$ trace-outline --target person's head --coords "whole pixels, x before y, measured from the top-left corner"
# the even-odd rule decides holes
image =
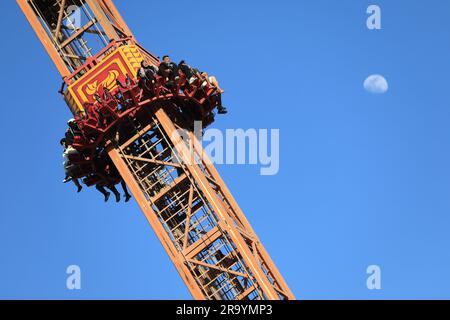
[[[77,126],[76,120],[74,119],[70,119],[68,122],[68,126],[71,128],[76,128]]]
[[[65,138],[64,138],[60,140],[60,145],[65,148],[67,147],[67,142]]]
[[[168,55],[164,55],[166,56],[163,56],[163,61],[167,63],[171,62],[171,60],[169,56]]]
[[[147,61],[143,60],[141,63],[141,67],[145,68],[149,67],[149,65]]]

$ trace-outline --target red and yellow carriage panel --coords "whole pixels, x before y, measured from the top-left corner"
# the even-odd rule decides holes
[[[86,102],[95,103],[95,94],[98,94],[105,88],[113,92],[117,87],[117,80],[124,83],[127,77],[134,79],[142,61],[144,60],[144,56],[137,46],[133,45],[125,45],[119,47],[107,56],[79,79],[69,85],[66,95],[66,99],[70,106],[74,114],[84,113],[84,105]]]

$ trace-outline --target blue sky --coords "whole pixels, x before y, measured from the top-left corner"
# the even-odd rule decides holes
[[[306,0],[256,1],[116,1],[117,6],[140,42],[156,55],[171,54],[175,60],[183,58],[218,77],[227,91],[224,100],[231,113],[218,119],[214,128],[278,128],[281,136],[281,161],[279,175],[261,177],[257,166],[222,165],[218,168],[296,296],[303,299],[349,299],[450,298],[450,151],[450,111],[448,83],[450,49],[449,2],[440,0],[356,1]],[[59,142],[70,114],[59,95],[60,77],[14,1],[0,1],[3,38],[0,54],[2,99],[0,111],[0,135],[3,139],[0,161],[2,176],[0,191],[0,298],[117,299],[189,299],[190,295],[136,204],[105,204],[95,189],[76,194],[72,185],[62,185],[63,173]],[[385,95],[368,94],[363,87],[365,78],[373,73],[385,75],[390,87]],[[382,9],[382,31],[369,31],[366,27],[366,7],[377,3]],[[382,291],[371,291],[366,288],[366,267],[373,264],[380,265],[382,272]],[[73,264],[80,265],[82,272],[82,291],[66,290],[66,267]]]

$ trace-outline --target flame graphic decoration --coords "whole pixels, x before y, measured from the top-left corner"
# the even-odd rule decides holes
[[[109,71],[107,78],[100,85],[109,90],[113,90],[116,85],[116,80],[117,80],[119,76],[119,72],[116,70],[111,70],[113,71]],[[98,84],[98,80],[97,80],[92,83],[86,85],[86,93],[91,96],[95,94],[98,90],[99,86]]]

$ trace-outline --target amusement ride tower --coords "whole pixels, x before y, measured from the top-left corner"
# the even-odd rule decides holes
[[[214,86],[206,84],[199,73],[188,79],[181,72],[172,79],[157,75],[153,79],[138,76],[142,66],[160,66],[159,59],[139,45],[111,0],[16,0],[63,78],[63,83],[60,92],[75,118],[79,131],[74,137],[73,146],[79,154],[70,160],[76,166],[72,177],[82,179],[86,185],[114,185],[124,180],[194,298],[200,300],[222,299],[227,300],[293,300],[294,296],[215,168],[202,150],[201,144],[193,133],[193,121],[202,121],[204,129],[214,121],[214,111],[219,105],[219,94]],[[107,160],[99,161],[103,154]]]

